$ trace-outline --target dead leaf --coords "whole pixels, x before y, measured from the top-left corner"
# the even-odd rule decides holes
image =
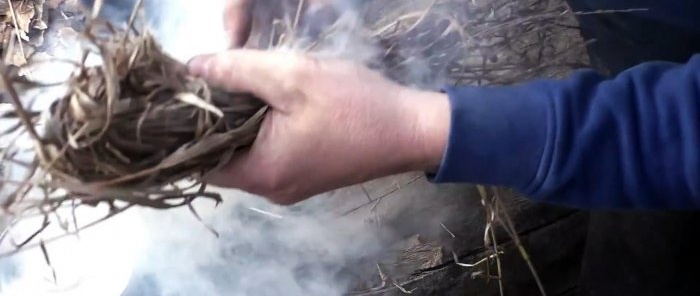
[[[21,45],[21,49],[17,38],[10,38],[6,44],[7,44],[6,48],[3,48],[4,60],[6,64],[10,64],[18,66],[24,66],[27,62],[27,57],[33,53],[33,47],[26,43]],[[10,29],[11,31],[15,31],[14,29]]]
[[[14,15],[8,6],[4,22],[15,26],[15,21],[14,17],[16,16],[16,25],[19,27],[22,39],[28,40],[27,34],[28,34],[30,29],[30,25],[35,15],[35,8],[33,3],[25,4],[24,1],[13,1]]]

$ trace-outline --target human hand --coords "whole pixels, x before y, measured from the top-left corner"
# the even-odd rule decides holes
[[[360,65],[345,61],[320,59],[289,53],[247,50],[234,50],[216,55],[196,58],[190,64],[191,72],[228,91],[250,93],[264,100],[271,108],[263,122],[257,138],[250,150],[238,156],[223,170],[212,174],[210,182],[215,185],[235,188],[265,197],[278,204],[293,204],[318,194],[385,176],[412,171],[436,169],[440,163],[446,143],[449,126],[449,102],[444,94],[420,91],[403,87]]]

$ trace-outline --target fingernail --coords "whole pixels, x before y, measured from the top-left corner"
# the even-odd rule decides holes
[[[211,57],[205,56],[199,56],[191,59],[187,64],[189,70],[192,74],[197,75],[202,75],[206,73],[207,63],[210,58]]]

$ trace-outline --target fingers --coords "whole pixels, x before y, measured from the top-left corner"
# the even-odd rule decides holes
[[[293,88],[302,78],[310,65],[304,58],[294,55],[282,53],[251,50],[233,50],[222,53],[198,57],[189,62],[190,72],[205,79],[210,83],[231,92],[243,92],[250,93],[265,101],[274,108],[282,109],[288,102],[289,96],[286,92]]]
[[[298,196],[285,194],[283,183],[275,181],[276,174],[267,170],[261,171],[260,165],[266,165],[266,162],[253,155],[256,152],[248,152],[233,158],[231,162],[219,171],[212,171],[206,177],[206,183],[223,188],[235,188],[245,192],[261,196],[272,202],[282,205],[290,205],[300,200],[305,199]]]
[[[206,177],[206,182],[212,185],[227,188],[237,188],[246,191],[252,191],[247,185],[247,183],[243,178],[247,175],[236,173],[239,172],[245,172],[249,158],[248,153],[234,157],[222,170],[209,172]]]
[[[231,47],[234,48],[242,47],[246,42],[250,34],[252,23],[252,0],[227,0],[224,13],[224,25],[226,30],[231,38]]]

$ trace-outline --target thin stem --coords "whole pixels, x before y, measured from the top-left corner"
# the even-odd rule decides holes
[[[294,21],[292,29],[296,30],[300,21],[303,8],[305,4],[305,0],[300,0],[298,4],[298,5]]]
[[[11,1],[12,0],[6,0],[13,18],[13,22],[15,29],[15,34],[17,38],[18,45],[20,49],[20,51],[24,59],[26,60],[26,54],[23,47],[20,33],[20,29],[21,29],[18,23],[18,18],[15,10]]]

